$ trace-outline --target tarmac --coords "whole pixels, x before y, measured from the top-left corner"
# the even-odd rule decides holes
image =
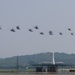
[[[75,72],[71,73],[0,73],[0,75],[75,75]]]

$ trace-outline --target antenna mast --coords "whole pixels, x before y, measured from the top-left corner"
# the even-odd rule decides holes
[[[52,56],[52,63],[55,64],[54,53],[53,51]]]

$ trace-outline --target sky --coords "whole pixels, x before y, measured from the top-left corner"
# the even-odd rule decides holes
[[[2,30],[0,30],[0,58],[10,57],[20,55],[28,55],[40,53],[47,52],[61,52],[70,53],[68,54],[74,53],[75,55],[75,35],[71,35],[70,36],[71,32],[75,34],[75,0],[0,0],[0,25],[2,28]],[[16,30],[15,26],[20,26],[21,30]],[[52,31],[54,35],[50,35],[47,33],[51,30]],[[10,29],[13,28],[17,31],[15,32],[11,32]],[[34,26],[38,26],[39,28],[38,30],[34,29]],[[34,32],[29,32],[28,29],[32,29],[33,31]],[[44,32],[44,35],[41,35],[38,33],[43,32]],[[63,34],[64,35],[59,35],[59,32],[62,32]],[[71,28],[71,31],[68,31],[68,28]]]

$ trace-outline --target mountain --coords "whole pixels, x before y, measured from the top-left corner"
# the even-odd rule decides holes
[[[36,63],[49,62],[51,62],[52,58],[51,52],[46,52],[48,53],[41,53],[37,54],[29,55],[18,56],[18,62],[19,66],[25,66]],[[55,55],[55,61],[58,62],[64,62],[66,64],[71,64],[75,65],[75,54],[69,54],[56,52]],[[3,68],[7,67],[5,68],[10,67],[16,67],[17,63],[17,56],[12,57],[8,58],[0,59],[0,68],[2,68],[5,67]]]

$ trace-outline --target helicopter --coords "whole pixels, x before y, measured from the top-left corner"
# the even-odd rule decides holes
[[[69,31],[72,31],[70,30],[72,29],[68,28]]]
[[[44,35],[44,33],[42,32],[39,33],[42,35]]]
[[[49,31],[49,35],[53,35],[53,32],[51,31]]]
[[[9,31],[16,32],[13,28]]]
[[[31,29],[28,30],[31,32],[33,32],[33,30]]]
[[[63,35],[61,32],[58,34]]]
[[[2,27],[0,24],[0,29],[1,31]]]
[[[72,32],[71,35],[74,35]]]
[[[0,26],[0,31],[2,29]]]
[[[39,27],[37,26],[33,27],[36,29],[39,29]]]
[[[20,27],[18,26],[16,26],[16,29],[20,30]]]

